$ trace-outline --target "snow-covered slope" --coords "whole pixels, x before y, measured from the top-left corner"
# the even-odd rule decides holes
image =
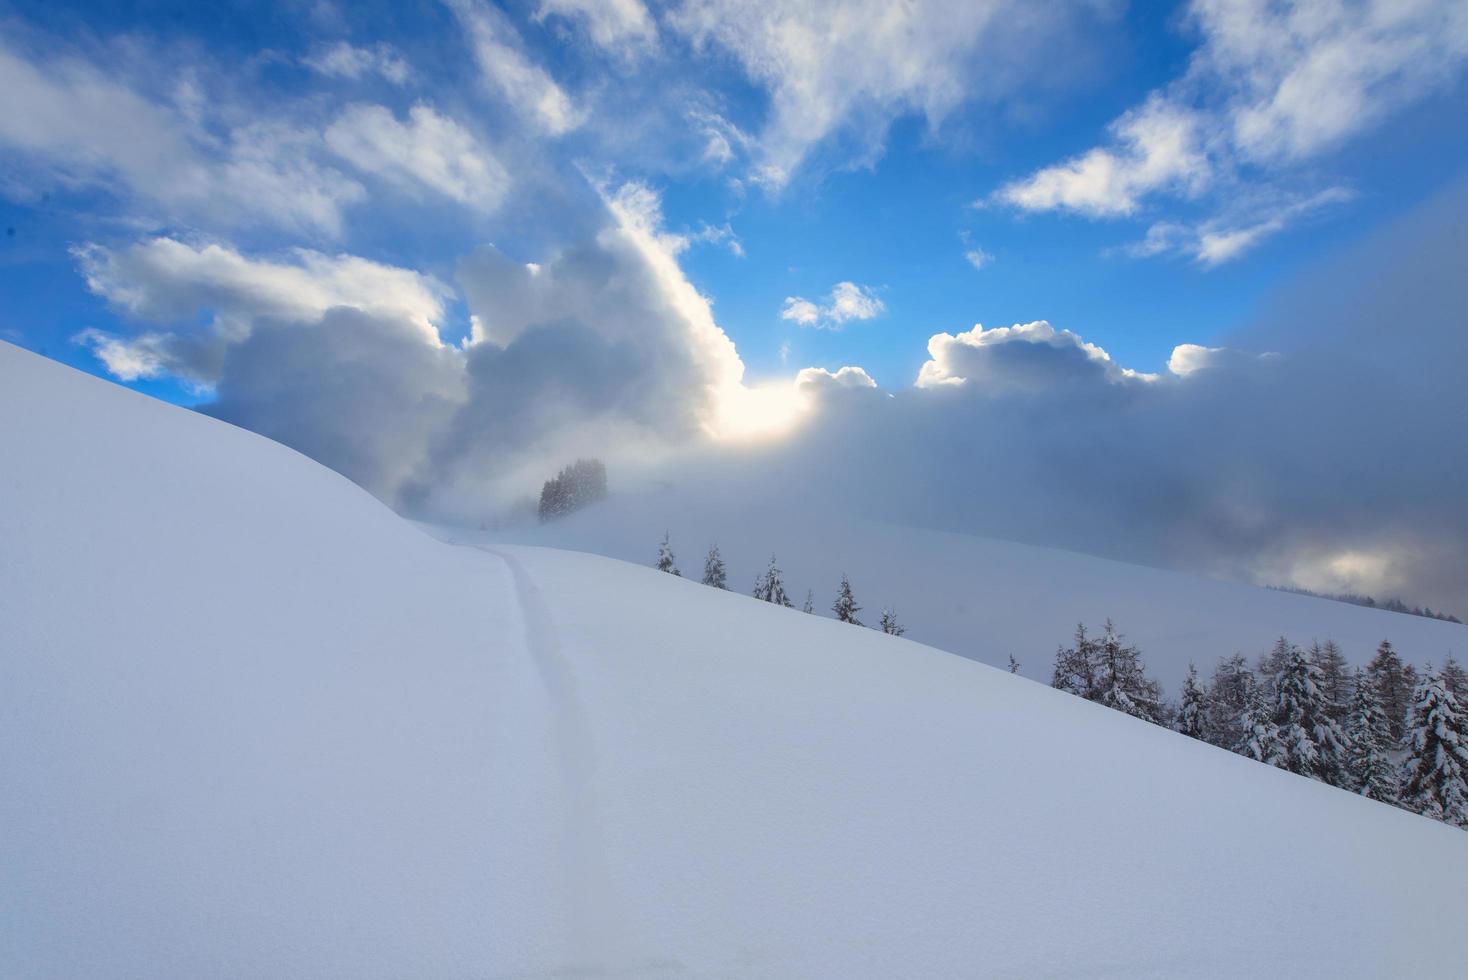
[[[433,541],[333,474],[273,443],[0,346],[0,977],[296,977],[677,976],[720,977],[1220,976],[1459,976],[1468,834],[1213,749],[962,658],[598,557],[517,546],[488,552]]]
[[[700,577],[708,545],[717,543],[728,566],[730,588],[747,593],[773,553],[778,555],[788,591],[797,605],[812,588],[817,612],[829,616],[842,573],[849,575],[867,623],[875,624],[884,606],[894,606],[908,638],[1001,667],[1014,654],[1026,676],[1048,681],[1056,646],[1069,642],[1079,621],[1098,629],[1108,616],[1142,649],[1150,670],[1174,696],[1191,660],[1206,677],[1219,657],[1242,652],[1253,659],[1283,634],[1299,645],[1334,639],[1352,662],[1366,664],[1382,639],[1389,639],[1407,661],[1420,665],[1468,653],[1468,626],[1021,544],[836,517],[824,512],[794,512],[779,501],[758,500],[710,506],[695,493],[660,492],[618,496],[552,524],[487,532],[443,527],[428,528],[447,540],[520,543],[586,551],[650,566],[664,533],[669,533],[683,574]]]

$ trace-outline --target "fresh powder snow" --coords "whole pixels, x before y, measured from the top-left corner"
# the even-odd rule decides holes
[[[0,977],[487,977],[1460,976],[1468,834],[1231,754],[959,656],[604,557],[483,540],[446,544],[404,521],[343,478],[268,440],[0,345]],[[1141,637],[1178,593],[1148,594],[1096,613],[1070,557],[1032,549],[1015,575],[1050,585],[1033,610],[1068,608],[1071,619],[1109,613]],[[870,587],[840,551],[818,570],[815,551],[784,566],[793,592],[836,583],[844,569],[868,609],[893,605],[919,638],[927,611],[914,595]],[[1259,642],[1281,629],[1253,590],[1218,587],[1209,623],[1260,616]],[[973,618],[971,652],[1002,661],[1017,638]],[[768,559],[732,538],[720,540],[738,586]],[[949,565],[956,594],[968,573],[987,586],[1004,570]],[[672,542],[689,569],[710,542],[681,539],[675,522]]]

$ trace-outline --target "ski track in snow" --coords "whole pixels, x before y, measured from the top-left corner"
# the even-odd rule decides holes
[[[594,780],[599,767],[594,742],[589,730],[573,671],[564,653],[550,607],[522,562],[509,552],[480,545],[470,545],[503,561],[513,579],[525,641],[544,689],[551,713],[553,748],[561,781],[563,821],[557,883],[568,913],[567,976],[581,976],[588,970],[601,974],[610,962],[631,962],[630,923],[617,911],[624,907],[608,870],[600,828]]]

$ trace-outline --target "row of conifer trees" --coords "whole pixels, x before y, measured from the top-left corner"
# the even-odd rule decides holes
[[[1436,671],[1430,665],[1422,677],[1384,640],[1367,667],[1352,670],[1335,643],[1314,644],[1306,651],[1282,637],[1252,668],[1243,655],[1221,658],[1208,682],[1202,681],[1192,664],[1175,705],[1164,701],[1159,683],[1147,676],[1139,649],[1128,644],[1108,619],[1099,637],[1078,626],[1073,645],[1057,650],[1051,685],[1259,761],[1468,829],[1468,700],[1468,674],[1450,654]]]
[[[757,599],[793,608],[793,603],[786,589],[776,556],[772,554],[767,568],[756,580],[751,594]],[[839,621],[859,626],[864,626],[857,616],[863,607],[857,604],[848,577],[843,573],[832,610]],[[728,589],[726,568],[717,544],[710,547],[705,559],[702,584],[719,589]],[[670,542],[670,536],[665,533],[655,566],[658,570],[681,577]],[[906,632],[898,621],[894,610],[889,607],[882,610],[877,628],[886,634],[899,636]],[[814,590],[807,590],[802,609],[805,613],[814,613]]]

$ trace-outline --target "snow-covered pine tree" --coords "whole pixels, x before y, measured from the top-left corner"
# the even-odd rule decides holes
[[[1183,734],[1204,741],[1208,741],[1208,716],[1206,695],[1198,680],[1198,672],[1191,662],[1181,691],[1176,730]]]
[[[757,581],[753,591],[754,597],[758,599],[791,608],[792,603],[785,591],[781,571],[778,566],[776,556],[772,554],[767,570]]]
[[[1105,623],[1102,636],[1095,646],[1096,701],[1121,712],[1155,723],[1161,723],[1163,715],[1160,686],[1145,675],[1145,669],[1138,647],[1124,645],[1123,638],[1109,618]]]
[[[1052,677],[1052,686],[1089,700],[1096,700],[1098,693],[1096,679],[1096,641],[1088,636],[1085,624],[1077,624],[1073,647],[1058,647]]]
[[[727,576],[726,569],[717,544],[713,544],[706,555],[702,584],[715,588],[727,590]]]
[[[1243,737],[1242,719],[1249,706],[1249,694],[1257,684],[1246,658],[1240,653],[1230,657],[1220,658],[1208,687],[1207,698],[1207,733],[1212,744],[1233,751]]]
[[[1468,706],[1468,673],[1450,652],[1439,671],[1439,676],[1448,690],[1459,704],[1460,708]]]
[[[1318,669],[1299,648],[1286,642],[1282,667],[1277,682],[1273,723],[1277,729],[1283,755],[1281,768],[1337,786],[1345,785],[1345,750],[1344,737],[1336,721],[1330,716],[1321,689]]]
[[[681,577],[681,573],[676,566],[674,555],[670,546],[670,534],[665,531],[665,536],[660,545],[656,564],[656,568],[660,571]]]
[[[1348,779],[1347,788],[1371,799],[1393,804],[1398,803],[1398,774],[1389,754],[1392,743],[1389,724],[1381,705],[1376,689],[1363,670],[1357,669],[1346,731],[1348,751],[1347,763]]]
[[[895,611],[890,607],[884,609],[881,615],[879,623],[879,627],[882,632],[889,635],[900,636],[905,633],[905,628],[899,624],[895,615]]]
[[[1011,653],[1009,656],[1008,668],[1008,672],[1012,674],[1018,674],[1020,670],[1020,664]]]
[[[1271,649],[1260,657],[1255,672],[1257,681],[1261,687],[1266,699],[1272,698],[1276,691],[1276,685],[1293,646],[1286,637],[1280,636]]]
[[[1332,640],[1327,640],[1324,644],[1312,643],[1309,660],[1318,668],[1321,691],[1326,703],[1326,710],[1338,724],[1344,724],[1350,708],[1353,690],[1353,674],[1338,645]]]
[[[808,589],[802,608],[802,612],[813,615],[814,611],[813,601],[814,603],[813,590]]]
[[[843,573],[837,597],[832,608],[838,621],[859,626],[863,625],[857,616],[862,607],[856,603],[848,577]]]
[[[1393,743],[1399,743],[1403,738],[1406,716],[1411,704],[1413,688],[1409,684],[1409,676],[1401,659],[1388,640],[1383,640],[1367,667],[1368,676],[1376,686],[1378,697],[1389,722]]]
[[[1421,679],[1414,665],[1404,662],[1402,669],[1402,684],[1406,694],[1406,712],[1410,713],[1412,707],[1415,703],[1415,691]],[[1404,739],[1406,730],[1404,713]]]
[[[1246,707],[1240,719],[1240,740],[1232,748],[1236,753],[1269,765],[1282,766],[1284,759],[1278,731],[1272,719],[1273,709],[1266,697],[1264,687],[1253,680],[1251,672],[1246,695]]]
[[[1456,700],[1439,675],[1429,672],[1417,686],[1407,724],[1407,757],[1404,763],[1401,796],[1403,805],[1415,811],[1456,826],[1468,828],[1468,725]]]

